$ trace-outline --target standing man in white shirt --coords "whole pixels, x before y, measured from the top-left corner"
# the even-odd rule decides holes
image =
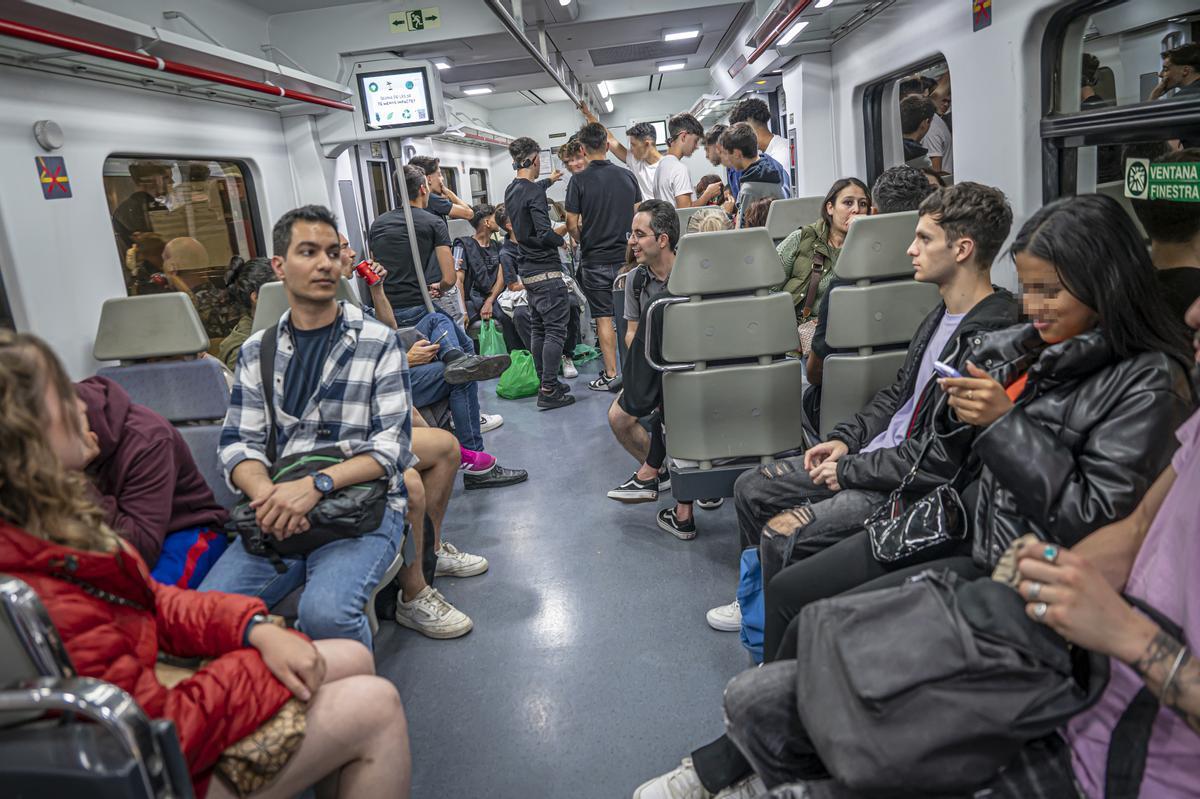
[[[690,113],[683,113],[672,116],[668,123],[668,153],[659,160],[654,180],[652,197],[672,204],[677,208],[687,208],[693,206],[692,182],[688,168],[681,159],[692,156],[704,136],[704,130],[700,123]]]
[[[657,150],[655,129],[650,123],[642,122],[629,127],[626,132],[629,143],[628,147],[620,143],[614,134],[606,128],[610,152],[616,156],[635,176],[643,198],[652,198],[656,172],[662,156]],[[598,119],[588,106],[582,105],[581,111],[589,123],[599,123]]]
[[[749,123],[755,132],[760,150],[773,158],[783,167],[785,172],[790,173],[792,166],[792,161],[789,142],[784,138],[773,134],[770,129],[771,114],[767,103],[761,99],[751,98],[741,101],[731,112],[729,120],[730,127],[743,121]]]

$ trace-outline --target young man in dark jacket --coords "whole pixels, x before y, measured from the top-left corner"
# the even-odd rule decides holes
[[[937,284],[943,302],[928,315],[916,332],[895,383],[881,390],[863,410],[831,432],[828,439],[803,454],[744,472],[735,484],[735,499],[742,547],[759,546],[761,536],[772,537],[777,558],[763,563],[764,579],[791,560],[813,554],[861,528],[863,522],[912,469],[931,432],[935,400],[939,394],[931,364],[936,359],[960,369],[972,335],[1015,324],[1019,308],[1011,293],[993,288],[989,269],[1011,227],[1012,213],[1002,191],[975,183],[962,183],[930,195],[920,204],[920,219],[908,255],[912,257],[917,281]],[[921,496],[952,477],[958,466],[935,439],[928,448],[911,490]],[[708,621],[715,629],[732,631],[740,628],[741,610],[736,603],[709,610]]]
[[[739,188],[736,200],[738,227],[742,226],[745,212],[752,203],[763,198],[781,199],[789,197],[785,185],[785,174],[776,162],[759,154],[755,130],[748,124],[743,122],[732,126],[722,133],[718,143],[727,156],[731,168],[739,172]]]
[[[194,589],[226,548],[224,528],[227,515],[200,473],[182,436],[166,419],[145,406],[134,404],[124,389],[109,378],[96,376],[77,383],[76,390],[84,405],[94,454],[85,471],[98,495],[97,503],[105,514],[105,522],[137,549],[159,582]]]

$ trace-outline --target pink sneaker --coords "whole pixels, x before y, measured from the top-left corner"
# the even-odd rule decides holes
[[[482,474],[490,472],[496,463],[496,458],[487,453],[475,451],[460,447],[461,455],[461,461],[460,470],[470,474]]]

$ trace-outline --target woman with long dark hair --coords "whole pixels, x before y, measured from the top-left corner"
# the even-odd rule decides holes
[[[235,327],[225,336],[218,348],[218,358],[231,370],[235,370],[238,356],[242,345],[252,332],[252,324],[259,291],[263,285],[276,279],[268,257],[259,257],[246,260],[234,255],[225,277],[225,282],[228,295],[241,311],[241,316]]]
[[[938,381],[947,397],[934,425],[949,447],[969,428],[983,428],[960,458],[980,465],[979,477],[962,492],[969,522],[967,537],[956,553],[894,569],[876,560],[865,530],[779,572],[766,587],[764,651],[768,661],[796,658],[798,613],[809,603],[847,591],[866,591],[897,585],[929,567],[951,569],[967,580],[987,576],[1011,542],[1029,531],[1054,544],[1071,547],[1094,531],[1129,515],[1170,460],[1172,433],[1190,414],[1194,401],[1188,378],[1189,348],[1183,332],[1174,325],[1157,287],[1154,271],[1132,220],[1112,198],[1090,195],[1057,201],[1040,210],[1023,226],[1012,247],[1028,322],[973,338],[967,376]],[[658,780],[691,781],[713,793],[749,775],[749,765],[726,736],[697,751],[683,766]],[[654,795],[648,782],[635,797]]]

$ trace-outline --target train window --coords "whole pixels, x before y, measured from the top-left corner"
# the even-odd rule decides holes
[[[472,205],[488,203],[488,175],[485,169],[472,168],[469,171],[471,190],[471,201]]]
[[[1200,6],[1196,0],[1128,0],[1104,4],[1102,8],[1072,18],[1062,32],[1058,88],[1053,109],[1060,113],[1072,113],[1100,108],[1131,105],[1173,98],[1183,99],[1200,97]]]
[[[940,58],[890,75],[867,87],[864,97],[864,109],[866,120],[869,177],[873,180],[886,169],[903,163],[927,170],[931,179],[947,185],[953,181],[954,165],[950,70],[945,60]]]
[[[458,169],[451,167],[441,167],[441,171],[444,183],[453,194],[458,195],[458,181],[457,183]]]
[[[253,210],[251,178],[245,164],[232,161],[129,156],[113,156],[104,161],[103,182],[109,207],[119,263],[130,295],[183,291],[192,298],[214,345],[237,324],[242,311],[228,299],[223,280],[233,256],[250,259],[263,252],[261,236]]]

